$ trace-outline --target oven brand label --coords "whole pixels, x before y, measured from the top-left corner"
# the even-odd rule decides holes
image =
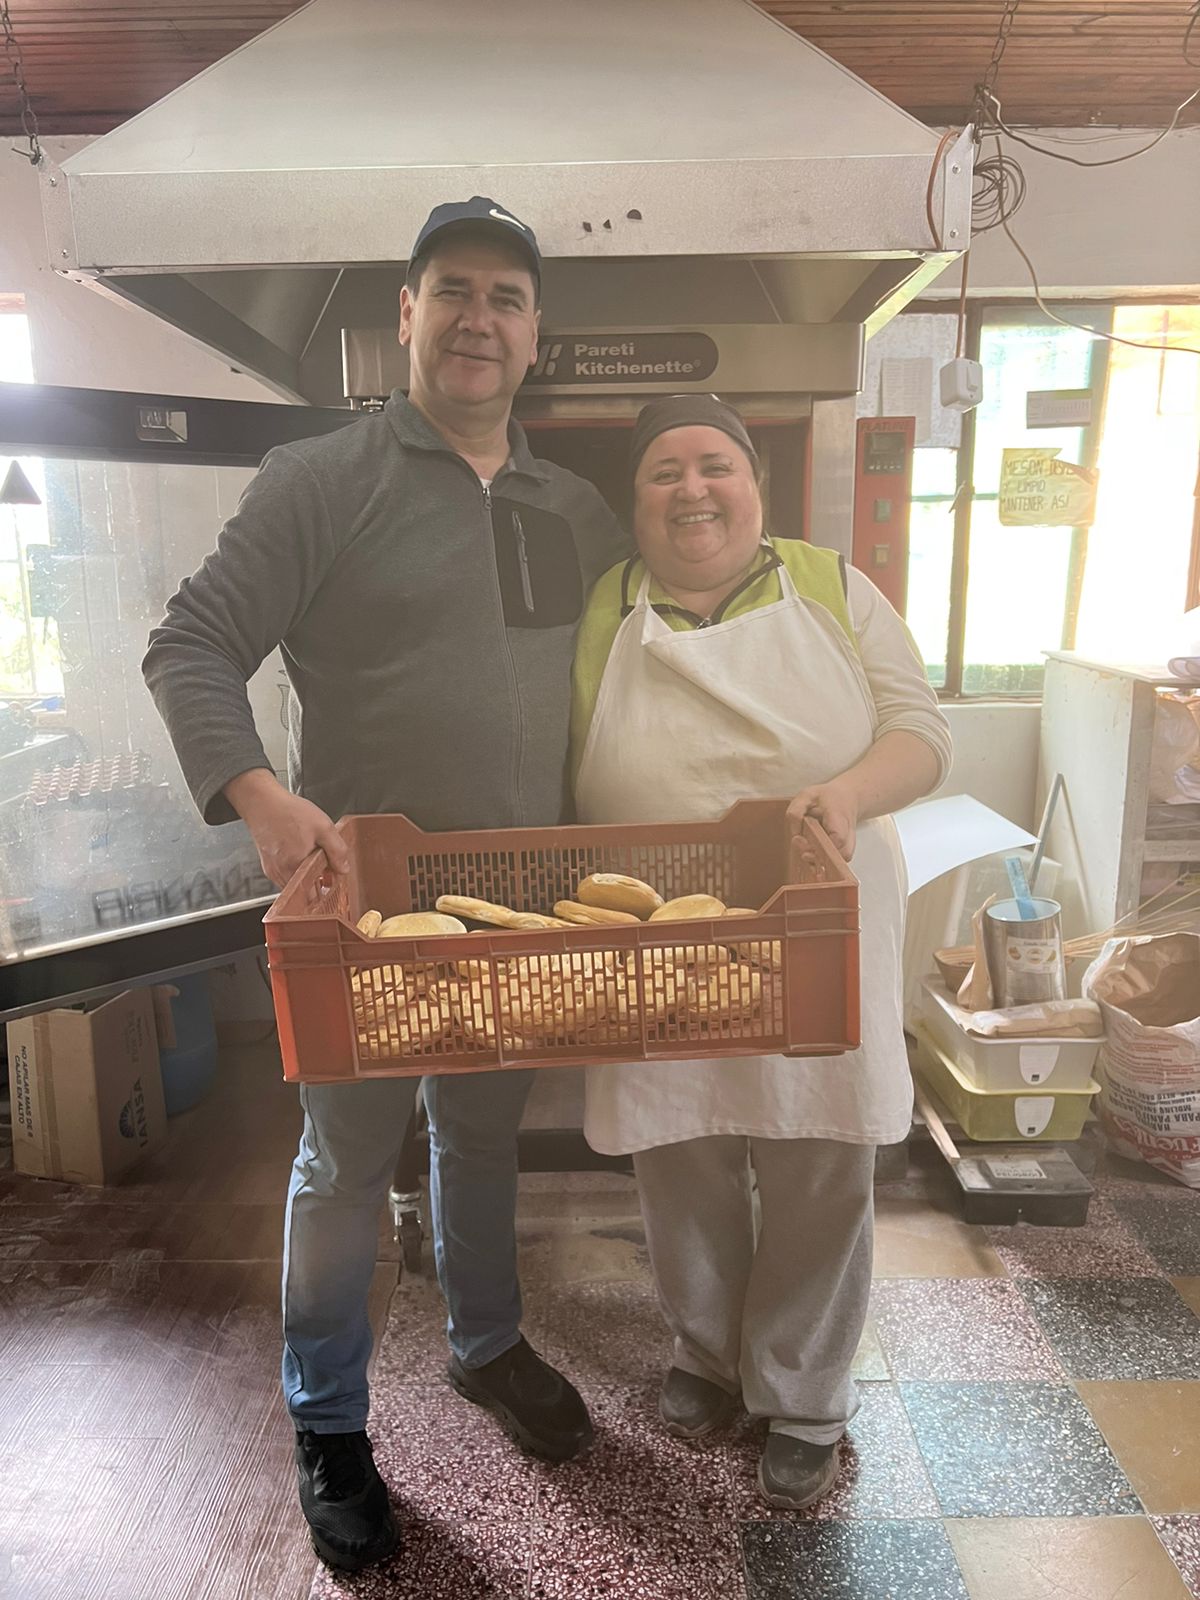
[[[548,336],[540,341],[537,359],[525,382],[531,386],[547,386],[646,383],[656,383],[673,378],[689,384],[706,380],[715,371],[720,353],[710,336],[697,332],[660,332],[632,335],[609,331],[566,337]]]

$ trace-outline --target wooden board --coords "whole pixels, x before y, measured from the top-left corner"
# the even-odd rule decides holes
[[[8,0],[43,134],[97,132],[111,129],[298,8],[299,0],[187,0],[183,4],[147,0]],[[1030,125],[1163,124],[1200,78],[1181,53],[1192,0],[1024,0],[1013,27],[997,86],[1009,120]],[[762,9],[818,46],[901,106],[929,123],[961,123],[991,55],[1003,0],[762,0]],[[0,73],[0,135],[19,134],[15,92],[7,71]],[[1192,34],[1192,56],[1200,61],[1200,27]],[[1181,120],[1200,122],[1200,101]]]

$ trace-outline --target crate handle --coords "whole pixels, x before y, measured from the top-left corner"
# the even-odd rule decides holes
[[[291,883],[303,892],[306,904],[310,907],[318,904],[332,888],[332,872],[324,848],[318,847],[305,857],[293,875]]]
[[[802,819],[801,830],[790,832],[789,857],[789,882],[793,884],[844,879],[847,875],[844,861],[824,829],[810,814]]]

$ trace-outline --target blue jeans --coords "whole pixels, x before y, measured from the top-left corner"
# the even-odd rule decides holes
[[[284,1394],[294,1424],[322,1434],[364,1429],[370,1402],[366,1372],[372,1341],[368,1318],[368,1292],[376,1260],[379,1218],[415,1099],[416,1079],[372,1079],[356,1083],[306,1086],[299,1090],[306,1120],[288,1191],[283,1262]],[[514,1219],[517,1183],[517,1132],[533,1076],[529,1070],[435,1076],[425,1080],[425,1100],[430,1122],[432,1223],[438,1279],[448,1306],[448,1335],[451,1351],[467,1368],[485,1365],[518,1341],[521,1316]]]

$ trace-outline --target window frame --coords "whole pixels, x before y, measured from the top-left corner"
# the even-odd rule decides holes
[[[1015,691],[995,690],[969,691],[964,689],[967,606],[972,513],[977,499],[992,500],[994,495],[977,496],[974,481],[976,433],[975,410],[964,412],[956,460],[950,586],[944,683],[935,689],[940,701],[953,703],[1010,702],[1038,703],[1041,690]],[[1010,321],[1028,326],[1052,322],[1031,297],[991,297],[968,301],[962,353],[971,360],[980,361],[985,323]],[[1110,331],[1116,309],[1136,305],[1195,305],[1188,296],[1155,294],[1047,302],[1073,321],[1095,326],[1098,331]],[[1072,532],[1070,591],[1076,604],[1067,606],[1063,640],[1053,648],[1072,649],[1078,594],[1078,575],[1086,555],[1087,529]],[[1197,461],[1197,489],[1185,607],[1200,606],[1200,460]],[[1093,353],[1089,387],[1104,392],[1110,343],[1097,339]],[[1103,419],[1103,408],[1084,432],[1082,465],[1096,466]],[[958,315],[947,301],[917,301],[900,313]],[[945,496],[913,496],[913,501],[945,500]]]

